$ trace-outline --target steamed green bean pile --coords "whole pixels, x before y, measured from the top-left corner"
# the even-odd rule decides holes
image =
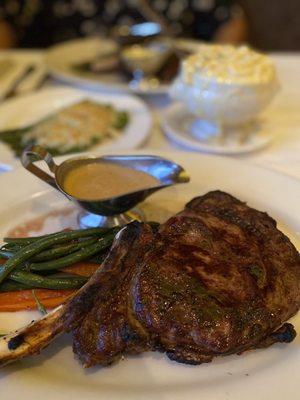
[[[78,288],[85,284],[88,278],[72,274],[62,273],[62,269],[81,261],[91,261],[99,263],[104,259],[113,242],[115,236],[121,228],[117,227],[113,228],[100,228],[82,229],[70,231],[64,231],[37,237],[23,238],[4,238],[5,243],[0,249],[0,257],[6,261],[0,267],[0,292],[39,288],[54,289],[73,289]]]

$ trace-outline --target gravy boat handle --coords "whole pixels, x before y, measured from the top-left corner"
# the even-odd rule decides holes
[[[46,149],[42,147],[37,145],[29,146],[23,151],[21,158],[21,162],[24,168],[25,168],[40,179],[44,181],[56,189],[59,190],[57,186],[55,178],[45,172],[34,164],[35,161],[39,161],[41,160],[45,161],[51,172],[55,174],[57,167],[50,153]]]

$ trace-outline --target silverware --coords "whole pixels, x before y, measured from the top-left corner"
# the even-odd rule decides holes
[[[177,184],[189,182],[189,178],[184,169],[179,165],[169,160],[160,157],[148,155],[115,155],[98,157],[84,156],[68,159],[59,165],[56,165],[50,153],[45,149],[39,146],[32,146],[24,150],[21,159],[22,164],[25,168],[36,176],[64,194],[67,198],[81,207],[90,214],[81,216],[81,225],[86,226],[93,226],[101,224],[103,226],[121,225],[136,217],[128,210],[130,210],[149,196],[155,192],[164,188]],[[79,166],[91,163],[91,162],[116,164],[145,172],[158,180],[159,184],[157,186],[136,191],[108,199],[96,201],[84,200],[71,196],[64,191],[63,184],[65,177],[69,171]],[[34,162],[39,160],[44,160],[54,176],[51,176],[35,165]]]

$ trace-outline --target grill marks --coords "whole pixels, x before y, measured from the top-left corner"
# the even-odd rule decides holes
[[[276,236],[281,237],[280,241],[288,239],[278,231],[273,229],[276,227],[276,222],[266,214],[250,208],[230,195],[217,191],[204,196],[189,203],[187,206],[190,212],[198,211],[200,219],[204,219],[214,239],[215,247],[219,249],[217,257],[220,263],[220,267],[232,272],[234,264],[242,276],[241,282],[244,283],[243,293],[246,294],[245,288],[251,289],[251,280],[252,282],[253,297],[257,295],[256,290],[256,285],[260,290],[265,286],[268,281],[270,285],[276,273],[273,268],[270,279],[267,279],[269,260],[268,247],[270,247],[272,258],[274,255],[274,244],[269,242],[268,238],[270,233],[271,238],[276,240]],[[218,269],[218,265],[214,264],[214,269]],[[232,282],[235,287],[237,282]],[[214,201],[218,201],[217,207]],[[274,231],[276,234],[274,239]]]
[[[124,236],[104,265],[104,275],[114,270],[113,280],[117,282],[108,291],[99,284],[100,294],[96,296],[92,307],[74,333],[74,350],[86,367],[96,364],[107,365],[117,360],[124,354],[141,352],[149,349],[163,351],[172,359],[193,364],[210,361],[215,355],[235,353],[258,346],[262,343],[273,343],[276,337],[290,337],[294,335],[274,335],[274,331],[300,307],[300,267],[298,253],[288,239],[276,229],[276,222],[265,214],[252,209],[228,194],[216,191],[192,200],[182,212],[171,218],[160,228],[158,233],[153,234],[146,225],[136,225],[135,232],[128,241]],[[118,251],[118,247],[122,247],[124,255],[121,262],[113,253]]]
[[[175,360],[178,349],[178,360],[183,360],[183,348],[188,349],[186,361],[194,363],[203,360],[199,354],[212,355],[240,352],[257,344],[294,313],[300,304],[300,265],[297,251],[283,234],[276,229],[276,222],[265,214],[252,209],[226,193],[212,192],[190,202],[185,210],[169,220],[161,227],[155,248],[144,259],[144,264],[140,271],[135,294],[139,301],[139,309],[135,310],[140,320],[155,339]],[[280,245],[281,260],[277,260],[278,249],[274,251]],[[285,288],[289,293],[287,298]]]

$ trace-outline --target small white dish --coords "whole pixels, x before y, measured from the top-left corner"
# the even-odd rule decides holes
[[[220,136],[218,131],[214,132],[208,131],[207,126],[203,126],[204,121],[196,120],[193,115],[188,113],[185,107],[179,103],[174,103],[163,113],[161,121],[163,130],[165,134],[170,140],[186,149],[207,153],[215,154],[234,155],[243,154],[259,150],[270,144],[272,138],[270,134],[264,131],[262,126],[258,123],[254,123],[249,126],[248,130],[239,131],[238,128],[231,128],[229,132],[224,131]]]
[[[89,150],[92,151],[114,152],[120,150],[137,148],[145,141],[150,131],[152,124],[152,117],[145,103],[140,99],[131,95],[125,94],[118,94],[108,93],[100,94],[77,89],[58,87],[40,90],[34,93],[11,99],[0,105],[0,131],[9,130],[29,126],[35,123],[65,107],[84,99],[88,99],[94,101],[104,104],[110,104],[119,110],[126,111],[129,115],[129,122],[121,135],[115,138],[95,146]],[[13,165],[18,165],[19,163],[12,150],[5,144],[0,141],[0,164]]]

